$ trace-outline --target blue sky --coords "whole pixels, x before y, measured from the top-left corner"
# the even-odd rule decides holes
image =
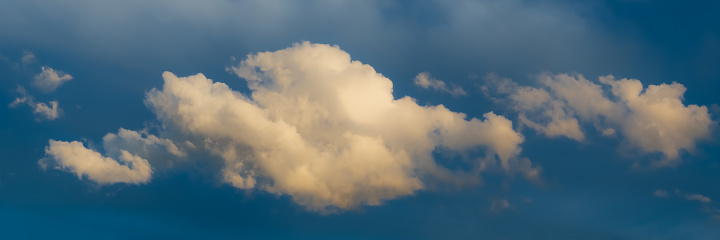
[[[266,1],[65,1],[7,0],[0,2],[0,146],[0,233],[3,239],[125,239],[129,238],[238,239],[716,239],[720,234],[720,153],[718,146],[720,35],[719,4],[705,1],[676,3],[665,1]]]

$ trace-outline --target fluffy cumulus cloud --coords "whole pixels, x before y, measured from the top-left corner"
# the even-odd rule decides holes
[[[55,91],[55,89],[64,83],[74,78],[70,75],[63,72],[64,71],[55,70],[47,66],[43,66],[41,72],[35,75],[33,84],[42,91],[47,93]],[[24,61],[26,60],[24,55],[23,60]]]
[[[70,142],[50,140],[48,145],[45,150],[47,157],[43,159],[39,162],[41,166],[46,167],[51,163],[57,169],[73,173],[81,179],[85,177],[89,180],[102,184],[125,183],[138,184],[148,182],[151,176],[152,170],[148,161],[127,151],[122,150],[117,161],[112,158],[103,156],[99,153],[91,149],[86,148],[81,142],[74,141]]]
[[[364,205],[377,205],[386,200],[408,195],[427,187],[429,181],[461,183],[478,181],[480,172],[492,169],[513,174],[519,173],[532,180],[538,180],[540,169],[527,159],[519,157],[523,136],[514,130],[512,121],[488,111],[482,118],[468,118],[465,114],[451,111],[443,106],[420,106],[410,97],[394,98],[392,81],[374,71],[373,67],[351,59],[349,54],[334,46],[304,42],[283,50],[248,55],[246,59],[228,69],[246,81],[251,93],[247,96],[231,89],[224,83],[212,81],[201,74],[181,78],[169,72],[163,73],[164,84],[161,89],[154,89],[147,93],[146,103],[164,126],[164,134],[174,137],[175,142],[141,131],[122,129],[103,138],[104,156],[78,142],[50,141],[40,165],[51,166],[101,184],[122,183],[147,183],[155,170],[171,167],[176,160],[187,158],[186,149],[207,151],[223,161],[219,173],[224,181],[239,189],[259,189],[275,194],[292,196],[293,200],[309,209],[321,211],[352,208]],[[437,151],[457,153],[468,165],[453,168],[433,156]]]
[[[462,96],[467,94],[461,87],[457,86],[453,86],[450,89],[445,82],[434,78],[427,72],[422,72],[417,75],[414,79],[415,85],[419,86],[425,89],[431,88],[438,91],[451,94],[453,96]]]
[[[682,102],[686,88],[678,83],[645,86],[637,79],[617,79],[611,75],[599,78],[599,84],[589,80],[580,75],[557,74],[559,75],[542,74],[539,78],[540,87],[521,86],[509,79],[500,78],[494,75],[489,75],[484,90],[504,95],[513,108],[518,111],[521,123],[550,137],[562,136],[577,140],[583,140],[585,135],[580,126],[581,122],[590,123],[605,136],[622,135],[627,143],[645,153],[659,152],[664,155],[663,160],[655,162],[653,166],[662,166],[676,164],[682,150],[692,152],[697,142],[710,137],[710,133],[716,122],[712,121],[706,106],[686,105]]]
[[[362,205],[378,205],[384,200],[412,194],[425,186],[425,181],[476,175],[491,165],[508,172],[521,172],[533,179],[538,177],[539,167],[533,167],[529,160],[518,157],[523,136],[514,130],[510,120],[490,112],[485,114],[482,119],[469,118],[464,114],[451,111],[443,106],[420,106],[410,97],[395,99],[392,93],[392,82],[377,72],[370,66],[351,59],[349,54],[334,46],[304,42],[283,50],[253,54],[229,69],[247,82],[252,93],[248,96],[232,90],[224,83],[212,81],[201,74],[185,77],[179,77],[169,72],[163,73],[164,87],[148,92],[146,103],[169,129],[178,129],[189,139],[203,139],[196,143],[224,160],[222,175],[227,183],[242,189],[258,188],[275,194],[287,194],[300,204],[316,210],[353,208]],[[471,159],[472,169],[448,169],[434,159],[432,153],[439,149],[464,153],[481,152],[485,155]]]
[[[59,101],[51,101],[50,100],[49,105],[44,103],[35,103],[33,107],[34,109],[34,113],[48,120],[53,120],[59,117],[58,102]]]
[[[139,132],[120,128],[117,134],[108,132],[103,138],[103,147],[105,151],[105,157],[95,150],[86,148],[81,142],[74,141],[70,142],[51,140],[46,148],[46,157],[38,161],[41,167],[46,168],[52,165],[57,169],[75,174],[79,179],[85,177],[89,180],[101,184],[125,183],[136,184],[145,183],[149,181],[153,172],[151,165],[163,167],[170,167],[173,161],[188,156],[184,150],[176,146],[172,141],[149,134],[144,130]]]
[[[10,108],[14,108],[22,104],[26,105],[32,108],[33,112],[36,116],[36,121],[47,120],[51,121],[57,119],[60,115],[62,111],[59,107],[59,101],[49,101],[47,104],[42,102],[39,103],[35,101],[34,97],[28,94],[24,88],[20,86],[18,86],[17,92],[21,95],[8,105]]]

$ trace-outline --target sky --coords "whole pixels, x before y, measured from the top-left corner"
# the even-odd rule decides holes
[[[720,70],[720,4],[708,1],[609,0],[605,1],[516,0],[400,1],[242,1],[238,0],[70,1],[0,0],[0,239],[496,239],[716,239],[720,237],[720,147],[718,140]]]

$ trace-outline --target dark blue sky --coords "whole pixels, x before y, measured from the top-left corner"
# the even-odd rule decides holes
[[[720,239],[720,158],[717,123],[720,112],[720,29],[720,3],[708,1],[673,2],[644,0],[588,1],[228,1],[74,1],[0,0],[0,103],[0,168],[0,239],[91,239],[166,238],[189,239],[678,239]],[[476,174],[479,183],[455,184],[421,176],[425,188],[383,199],[380,205],[365,204],[328,211],[313,209],[286,190],[273,193],[261,187],[240,190],[227,182],[219,172],[226,167],[221,157],[194,141],[206,136],[191,135],[173,120],[163,119],[147,96],[151,89],[164,90],[163,71],[183,77],[200,73],[248,96],[255,90],[228,68],[235,67],[250,54],[285,49],[302,42],[336,45],[352,57],[391,80],[394,100],[410,95],[421,106],[445,105],[449,110],[482,120],[489,110],[512,121],[512,128],[523,136],[518,159],[527,158],[542,169],[538,180],[496,169]],[[102,183],[87,176],[80,178],[69,169],[42,168],[39,159],[54,160],[47,152],[49,140],[77,141],[105,156],[117,159],[102,138],[109,133],[118,134],[119,128],[140,131],[174,141],[179,147],[185,139],[199,147],[177,161],[166,153],[147,157],[154,170],[150,181],[139,183]],[[673,131],[683,137],[669,138],[661,148],[642,147],[646,137],[633,137],[632,121],[654,126],[663,121],[642,115],[597,78],[608,75],[641,80],[643,86],[678,83],[687,89],[680,98],[684,107],[692,105],[705,106],[711,122],[691,134],[690,127],[671,125],[658,131]],[[497,89],[485,90],[490,72],[520,85],[546,90],[577,121],[585,137],[579,141],[533,128],[519,120],[524,112]],[[551,85],[543,86],[538,75],[579,74],[598,85],[607,99],[631,110],[614,123],[610,114],[585,120],[571,98],[562,98]],[[466,153],[454,154],[439,146],[432,155],[440,167],[472,171],[467,159],[483,158],[489,150],[483,146]],[[73,76],[52,91],[44,91],[34,83],[45,66]],[[425,88],[415,83],[416,75],[426,71],[449,88],[460,87],[467,93],[456,97],[441,89]],[[55,120],[34,111],[38,103],[49,104],[57,100],[60,110]],[[18,85],[27,90],[25,102],[11,106],[21,95]],[[671,158],[663,149],[679,148],[679,157]],[[646,167],[669,158],[673,165]],[[607,126],[615,126],[611,138],[602,135]],[[281,181],[267,174],[258,180]],[[161,164],[175,161],[173,167],[163,168]],[[671,112],[664,118],[685,117]],[[692,147],[679,143],[686,136]],[[21,60],[31,52],[35,60]],[[543,124],[550,120],[542,116],[536,119]]]

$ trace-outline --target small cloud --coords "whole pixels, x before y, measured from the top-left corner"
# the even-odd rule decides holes
[[[602,133],[603,136],[609,136],[607,137],[615,135],[616,131],[616,130],[612,128],[608,128],[602,131]]]
[[[15,108],[21,104],[25,104],[32,108],[33,112],[36,116],[36,121],[41,121],[41,119],[49,120],[51,121],[56,119],[60,116],[62,111],[59,107],[59,101],[50,101],[48,104],[44,103],[39,103],[35,102],[34,97],[28,94],[26,90],[22,86],[18,86],[17,91],[21,96],[16,98],[15,100],[8,105],[11,108]]]
[[[33,100],[32,97],[27,95],[26,91],[22,86],[18,86],[17,91],[21,96],[16,98],[15,100],[8,105],[10,108],[14,108],[21,104],[34,101]]]
[[[153,172],[149,163],[147,160],[123,150],[117,160],[109,157],[105,157],[93,150],[87,148],[80,142],[75,141],[71,142],[49,140],[49,145],[45,149],[46,157],[39,160],[38,163],[41,168],[46,169],[50,164],[54,165],[56,169],[72,173],[81,179],[84,177],[99,184],[127,183],[134,184],[139,184],[148,182]]]
[[[696,201],[700,202],[702,207],[702,211],[709,215],[709,216],[712,221],[716,221],[716,223],[720,223],[720,209],[717,208],[716,204],[712,204],[712,198],[699,194],[695,194],[685,193],[679,190],[680,189],[675,189],[675,195],[678,197],[683,198],[688,201]]]
[[[653,194],[658,197],[668,197],[668,192],[664,190],[660,189],[656,190]]]
[[[64,83],[74,78],[70,75],[63,72],[64,71],[55,70],[47,66],[42,66],[42,72],[36,75],[35,76],[35,80],[33,84],[38,88],[44,92],[47,93],[55,91],[55,89]]]
[[[23,67],[35,62],[36,61],[36,57],[35,56],[32,52],[28,51],[24,51],[23,55],[21,59],[21,63]]]
[[[681,197],[684,198],[689,201],[693,201],[694,200],[704,203],[710,203],[712,198],[704,196],[700,194],[694,194],[686,193],[676,188],[674,189],[674,193],[677,197]],[[656,190],[656,194],[657,196],[657,192]]]
[[[46,119],[47,120],[53,120],[58,118],[59,114],[58,101],[50,101],[48,105],[44,103],[37,103],[33,106],[35,114],[40,116]]]
[[[696,200],[704,203],[708,203],[711,202],[711,198],[704,196],[700,194],[686,194],[685,197],[688,200]]]
[[[425,89],[431,88],[443,92],[448,93],[455,97],[462,96],[467,94],[462,88],[458,86],[453,86],[451,90],[444,81],[438,80],[434,78],[427,72],[421,72],[415,77],[414,82],[417,85]]]

